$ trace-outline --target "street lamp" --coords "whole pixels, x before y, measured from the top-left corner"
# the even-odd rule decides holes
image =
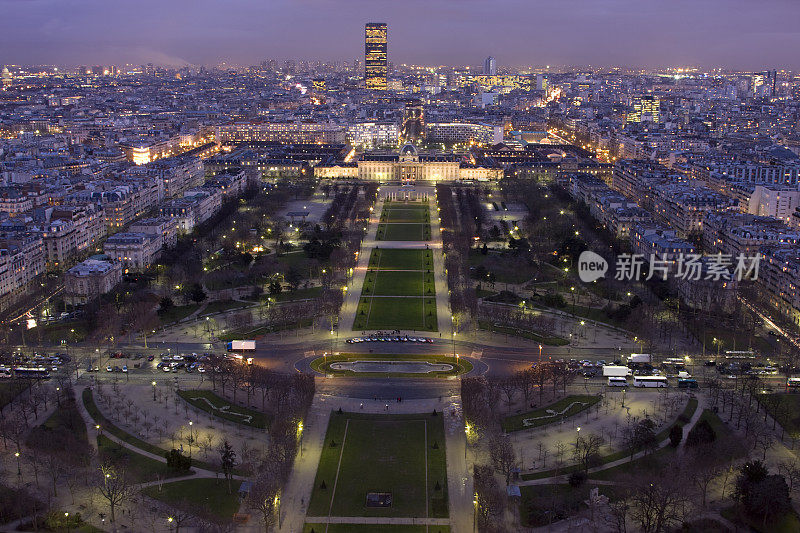
[[[476,525],[477,511],[479,502],[479,498],[477,492],[474,493],[474,498],[473,502],[474,506],[473,521],[473,531],[476,531]]]
[[[543,347],[542,344],[540,344],[538,345],[539,351],[539,356],[538,363],[541,364],[542,356],[542,351]]]
[[[304,426],[302,421],[299,421],[298,424],[299,445],[300,447],[300,456],[302,457],[303,448],[302,443],[303,432]]]
[[[153,381],[151,382],[153,394],[153,400],[155,403],[156,399],[156,381]]]
[[[579,433],[581,429],[581,428],[579,425],[576,429],[576,449],[577,449],[579,441]]]
[[[20,454],[18,450],[15,454],[14,454],[17,461],[18,469],[18,476],[21,477],[21,471],[20,458]]]

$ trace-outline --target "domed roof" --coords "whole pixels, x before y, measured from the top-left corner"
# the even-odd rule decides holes
[[[413,146],[415,145],[408,143],[410,144],[406,144],[401,148],[400,153],[400,155],[408,155],[417,156],[418,154],[417,149]]]

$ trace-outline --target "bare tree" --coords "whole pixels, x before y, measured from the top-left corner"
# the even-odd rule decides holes
[[[133,495],[134,490],[128,480],[124,469],[107,462],[103,462],[99,469],[101,475],[98,481],[98,490],[102,497],[108,502],[110,511],[110,518],[113,523],[115,521],[115,509]]]
[[[676,470],[664,469],[660,476],[641,480],[633,483],[630,499],[631,507],[631,517],[638,525],[641,531],[645,533],[658,533],[671,530],[671,528],[681,523],[688,513],[690,500],[686,491],[687,485],[681,471]]]
[[[505,497],[494,476],[493,470],[489,467],[485,465],[475,465],[473,473],[476,498],[476,511],[478,523],[481,530],[485,530],[489,524],[497,521],[504,511],[504,507]]]
[[[800,487],[800,462],[795,456],[790,459],[782,462],[777,465],[778,470],[785,478],[789,487],[790,493]]]
[[[517,457],[509,436],[507,435],[494,435],[489,443],[490,449],[490,456],[495,468],[505,476],[506,484],[510,483],[511,473],[517,462]]]
[[[584,437],[579,435],[576,440],[575,447],[573,451],[573,459],[582,466],[584,472],[588,472],[589,468],[598,462],[600,448],[604,442],[601,436],[593,434],[589,434]]]
[[[264,527],[265,533],[269,533],[271,528],[279,517],[276,514],[278,498],[280,491],[280,487],[274,476],[262,474],[256,478],[251,487],[247,500],[250,507],[259,511]]]

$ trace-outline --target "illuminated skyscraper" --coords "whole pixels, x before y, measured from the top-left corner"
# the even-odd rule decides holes
[[[634,98],[633,105],[633,111],[627,115],[627,123],[638,123],[647,122],[658,123],[660,119],[660,100],[657,96],[648,95]]]
[[[494,76],[497,74],[496,65],[496,61],[494,57],[490,56],[485,59],[484,63],[483,74],[488,75]]]
[[[367,23],[365,26],[365,80],[367,89],[378,90],[387,90],[388,53],[387,40],[387,23]]]

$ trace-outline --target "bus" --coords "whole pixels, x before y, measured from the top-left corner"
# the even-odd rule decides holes
[[[18,378],[35,379],[49,379],[50,377],[49,371],[43,367],[15,367],[13,371],[14,376]]]
[[[634,380],[633,387],[654,387],[659,388],[668,386],[668,381],[666,377],[662,376],[634,376]]]
[[[745,351],[730,351],[725,351],[724,359],[733,360],[751,360],[757,358],[754,352],[749,350]]]
[[[678,388],[694,389],[699,387],[697,380],[690,378],[683,378],[678,380]]]
[[[787,383],[786,385],[787,391],[796,391],[794,392],[800,391],[800,378],[797,377],[787,378]]]
[[[8,378],[12,377],[12,372],[10,368],[2,366],[0,366],[0,378]]]

